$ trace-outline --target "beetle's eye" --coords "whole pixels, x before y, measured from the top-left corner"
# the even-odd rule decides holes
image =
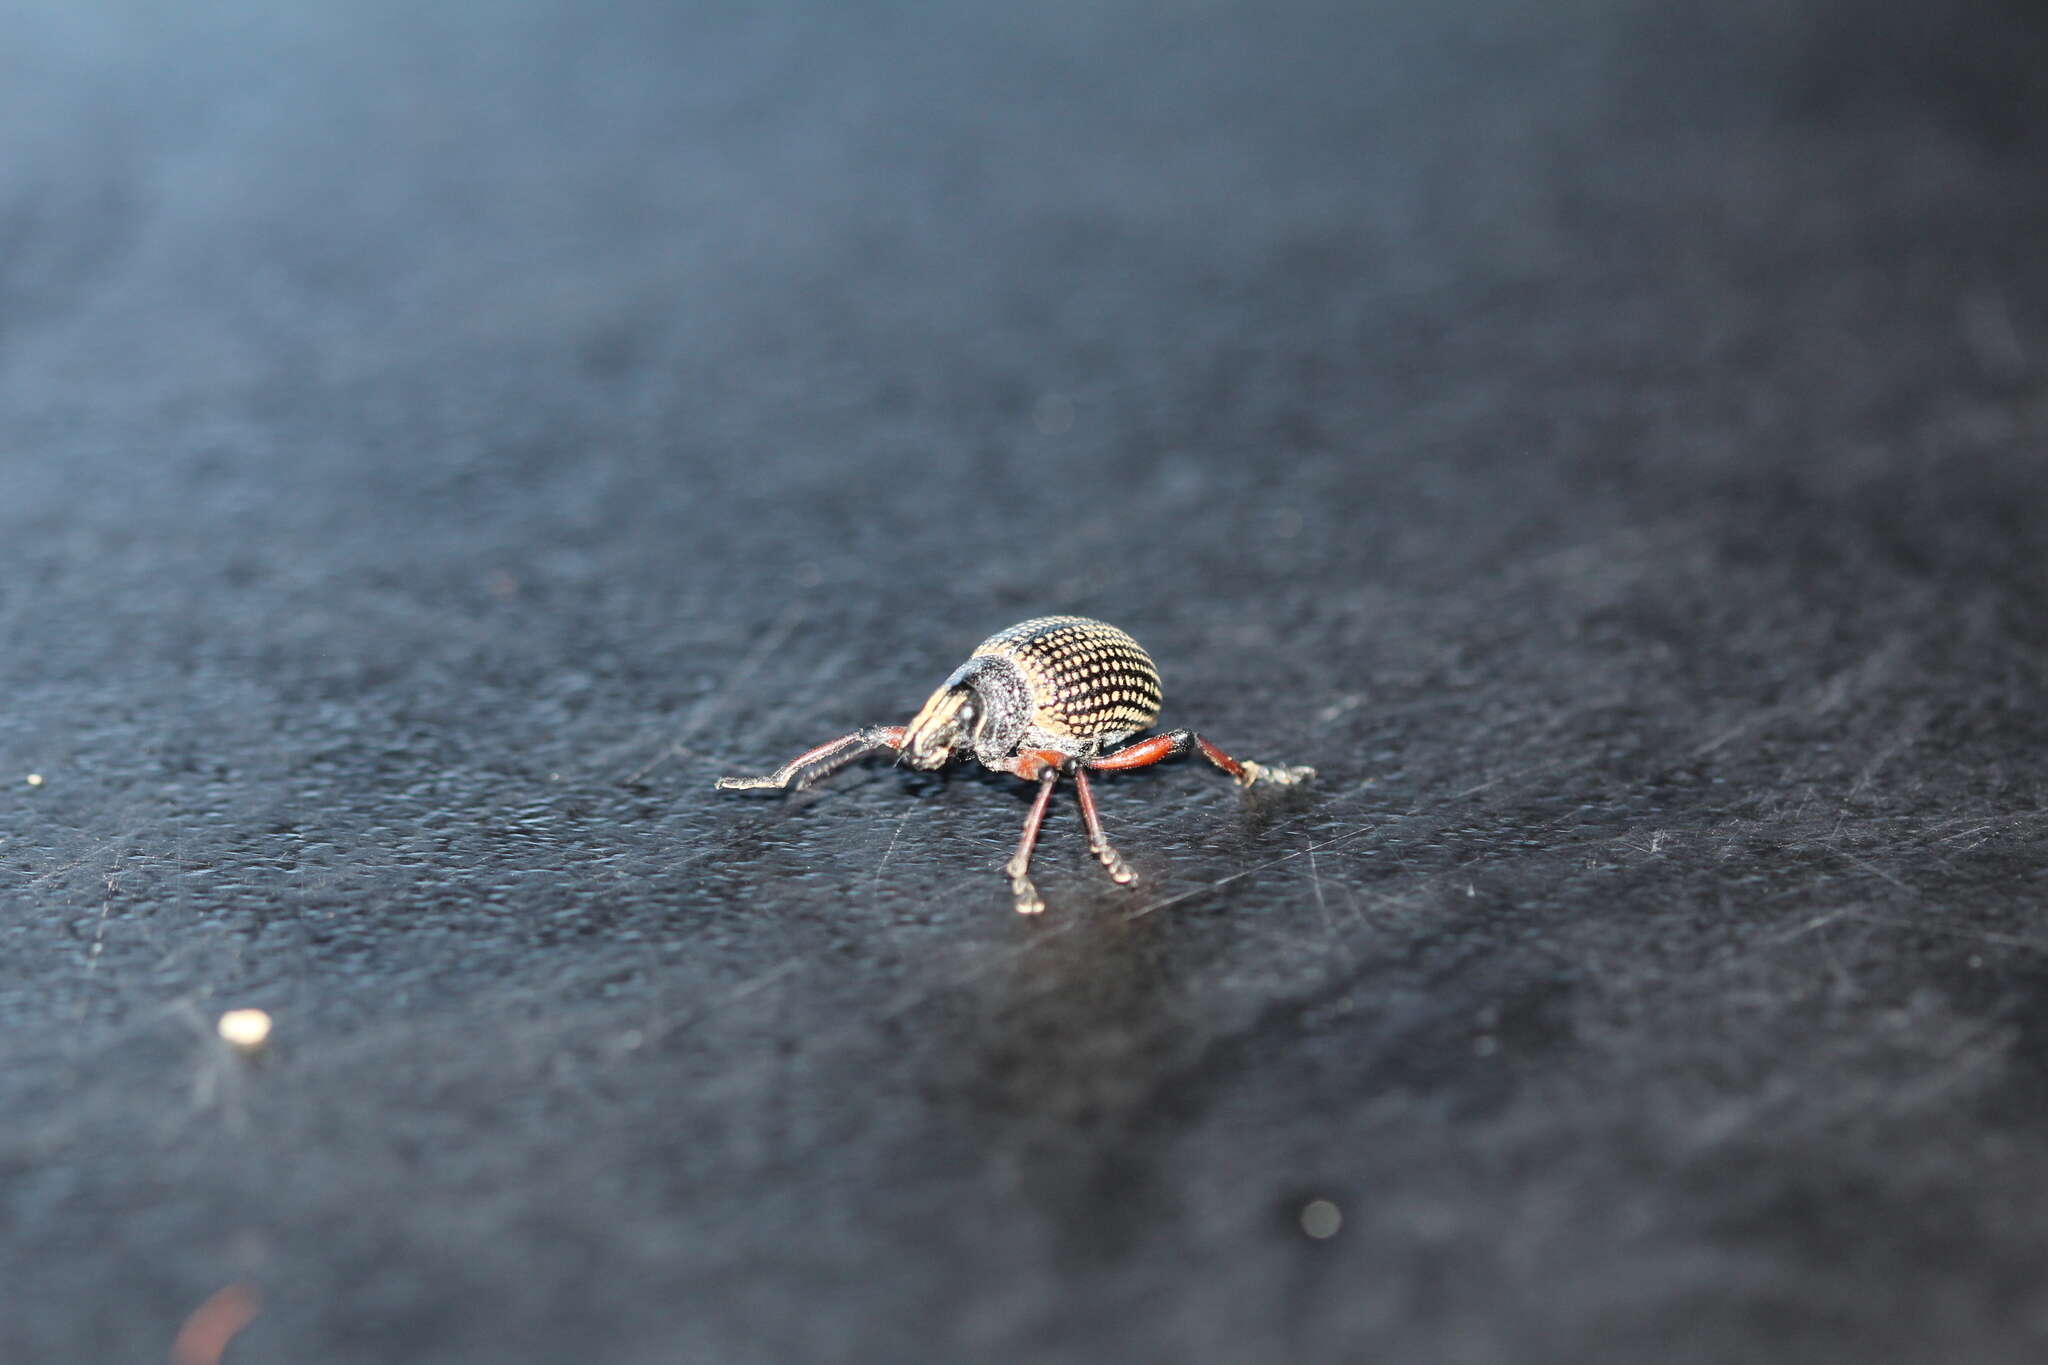
[[[969,690],[956,713],[955,722],[958,727],[957,733],[963,737],[972,736],[978,739],[985,723],[978,695]]]

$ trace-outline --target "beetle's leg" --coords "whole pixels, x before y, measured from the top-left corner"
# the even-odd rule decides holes
[[[1039,788],[1025,823],[1019,845],[1005,869],[1010,879],[1017,913],[1030,915],[1041,913],[1046,907],[1028,876],[1029,862],[1059,774],[1056,767],[1046,766],[1040,769],[1038,777]]]
[[[758,777],[720,777],[716,783],[717,788],[727,790],[770,788],[800,789],[840,768],[857,758],[877,748],[900,749],[904,741],[905,726],[876,726],[866,728],[810,750],[796,757],[772,774]]]
[[[1089,841],[1089,849],[1101,863],[1113,880],[1122,885],[1131,886],[1136,883],[1136,876],[1104,836],[1092,792],[1084,771],[1077,767],[1073,773],[1078,801]]]
[[[1084,766],[1093,770],[1114,771],[1145,767],[1197,748],[1210,762],[1247,788],[1261,782],[1275,785],[1290,785],[1314,777],[1314,768],[1302,766],[1266,765],[1234,758],[1191,730],[1181,729],[1143,740],[1087,762]]]
[[[1097,771],[1118,771],[1150,766],[1169,758],[1184,754],[1192,747],[1195,737],[1191,730],[1181,729],[1133,743],[1107,754],[1086,761],[1083,766]]]
[[[1193,743],[1207,760],[1247,788],[1261,782],[1278,786],[1290,785],[1314,777],[1315,769],[1306,766],[1263,765],[1253,761],[1236,759],[1198,734],[1192,734]]]

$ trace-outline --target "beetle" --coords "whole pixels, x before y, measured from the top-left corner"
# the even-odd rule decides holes
[[[1079,616],[1045,616],[1021,622],[988,638],[935,691],[907,725],[867,727],[807,751],[767,776],[719,778],[719,790],[800,789],[869,752],[889,748],[910,768],[930,771],[969,754],[988,769],[1038,784],[1017,849],[1005,867],[1018,913],[1036,915],[1046,908],[1028,875],[1029,863],[1056,783],[1063,776],[1072,778],[1091,853],[1119,885],[1134,886],[1137,876],[1104,836],[1087,773],[1141,768],[1195,750],[1243,786],[1289,786],[1314,777],[1312,767],[1269,765],[1234,758],[1192,730],[1180,729],[1127,743],[1156,720],[1163,700],[1158,671],[1147,653],[1128,633],[1103,622]]]

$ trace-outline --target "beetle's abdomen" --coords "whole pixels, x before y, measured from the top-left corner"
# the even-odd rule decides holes
[[[1096,620],[1068,615],[1028,620],[992,636],[976,649],[975,655],[1004,657],[1017,665],[1029,688],[1033,707],[1032,724],[1050,736],[1087,743],[1121,737],[1150,726],[1159,714],[1162,698],[1158,671],[1145,651],[1126,632]]]

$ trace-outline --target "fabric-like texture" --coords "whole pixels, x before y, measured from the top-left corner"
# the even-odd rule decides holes
[[[225,1348],[225,1364],[877,1361],[2037,1362],[2048,1320],[2048,1094],[2042,460],[2048,428],[2048,26],[2020,3],[1265,0],[681,4],[8,1],[0,24],[0,1362],[155,1361]],[[900,724],[991,630],[1051,612],[1108,619],[1143,641],[1167,682],[1161,722],[1321,776],[1259,801],[1195,758],[1097,782],[1105,830],[1142,880],[1131,893],[1101,875],[1063,790],[1032,868],[1049,913],[1015,915],[999,877],[1032,792],[979,769],[921,775],[874,757],[786,800],[711,790],[862,725]],[[215,1021],[242,1006],[270,1012],[268,1048],[238,1056]]]

